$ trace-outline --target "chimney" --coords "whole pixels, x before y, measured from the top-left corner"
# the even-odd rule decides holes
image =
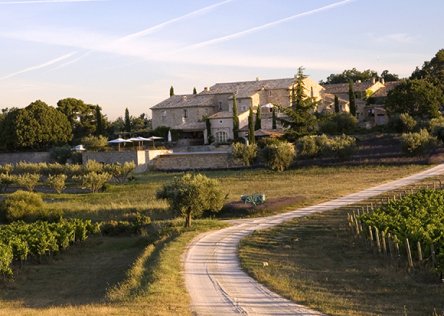
[[[256,77],[256,81],[259,81],[261,79],[258,77]]]
[[[380,80],[381,83],[384,84],[385,84],[385,79],[382,77]]]
[[[376,82],[376,78],[374,77],[372,77],[372,84],[375,84]]]
[[[185,94],[183,97],[182,95],[182,100],[185,101],[187,100],[187,96]]]

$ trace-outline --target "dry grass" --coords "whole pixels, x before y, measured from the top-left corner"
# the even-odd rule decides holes
[[[437,282],[438,278],[420,273],[407,274],[405,264],[397,265],[375,255],[354,241],[348,229],[345,210],[336,210],[327,213],[314,215],[306,218],[297,219],[273,229],[255,233],[241,242],[240,253],[242,265],[255,279],[284,296],[296,302],[306,305],[330,315],[431,315],[435,312],[439,315],[444,314],[444,285]],[[261,266],[264,261],[269,263],[268,267]]]

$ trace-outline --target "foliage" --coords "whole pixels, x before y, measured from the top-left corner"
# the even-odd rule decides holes
[[[235,94],[234,93],[232,97],[233,99],[233,106],[232,104],[233,110],[232,108],[233,114],[233,137],[234,139],[238,139],[239,127],[239,121],[238,112],[237,99]]]
[[[196,95],[197,93],[196,87],[194,87],[193,90],[193,95]]]
[[[335,95],[334,98],[334,107],[335,113],[339,113],[340,111],[339,99],[337,95]]]
[[[174,87],[172,86],[171,85],[169,92],[170,97],[174,96],[175,95],[174,91]]]
[[[186,173],[181,177],[177,177],[171,182],[164,185],[156,194],[158,199],[166,199],[169,204],[171,209],[175,211],[179,211],[182,215],[186,217],[185,224],[186,227],[191,226],[191,216],[201,216],[204,211],[218,212],[222,209],[224,201],[226,197],[222,192],[222,190],[218,181],[207,177],[201,174],[196,174]]]
[[[40,179],[40,174],[34,173],[25,173],[19,175],[15,177],[15,180],[18,186],[26,188],[28,191],[32,192],[37,185]]]
[[[128,133],[130,133],[132,128],[131,123],[131,119],[130,117],[128,108],[125,109],[124,124],[124,131]]]
[[[67,175],[63,174],[59,174],[55,175],[49,175],[47,179],[48,184],[55,190],[55,192],[59,194],[63,192],[63,191],[66,187],[65,183],[67,178]]]
[[[399,76],[397,74],[393,74],[388,71],[389,70],[385,70],[381,73],[380,77],[386,82],[398,81],[399,80]]]
[[[260,130],[262,128],[261,119],[261,115],[262,115],[261,111],[261,107],[259,104],[257,107],[256,114],[255,125],[254,129],[256,130]]]
[[[42,197],[37,193],[22,191],[20,190],[6,196],[4,200],[0,204],[0,217],[9,222],[20,220],[33,221],[38,219],[47,218],[50,212],[45,208]]]
[[[335,157],[339,159],[345,159],[350,157],[356,150],[356,140],[354,137],[343,135],[328,138],[325,134],[324,134],[319,136],[307,136],[299,139],[298,144],[299,152],[302,157],[307,158],[311,158],[323,156],[326,157]]]
[[[214,141],[213,137],[211,133],[211,122],[209,118],[207,117],[205,117],[205,121],[207,134],[208,142],[210,144]]]
[[[100,136],[105,134],[105,120],[101,112],[101,107],[97,105],[95,109],[95,119],[96,125],[95,134],[96,136]]]
[[[429,121],[429,129],[432,135],[437,137],[441,142],[444,142],[444,117],[440,116],[439,118],[435,118]]]
[[[51,148],[50,153],[51,158],[55,160],[55,161],[59,163],[64,164],[72,157],[72,153],[71,148],[69,145],[65,145],[63,146],[59,146]]]
[[[232,154],[234,158],[242,161],[245,166],[250,166],[257,155],[257,145],[253,143],[251,143],[248,145],[241,143],[237,142],[232,144]]]
[[[444,94],[444,49],[440,49],[430,61],[425,61],[421,69],[417,68],[411,75],[410,79],[423,79],[429,82],[441,90],[442,94]]]
[[[285,141],[281,141],[274,144],[270,144],[263,149],[262,153],[264,157],[266,165],[271,169],[281,172],[288,168],[294,160],[296,154],[296,150],[293,144]]]
[[[82,137],[81,142],[85,147],[86,148],[90,150],[99,150],[104,148],[108,146],[108,141],[107,137],[103,136],[90,136]]]
[[[349,113],[345,112],[340,113],[328,114],[322,117],[319,123],[319,130],[321,133],[332,134],[349,134],[354,133],[357,127],[358,123],[357,118]]]
[[[310,98],[305,95],[305,89],[304,80],[306,77],[303,73],[303,68],[299,67],[295,85],[292,90],[291,103],[292,103],[291,107],[285,107],[279,106],[278,108],[285,116],[280,119],[284,127],[290,128],[289,129],[286,134],[288,139],[297,138],[311,134],[316,130],[316,118],[313,113],[316,103]]]
[[[82,100],[73,98],[65,98],[57,102],[57,110],[64,114],[68,120],[73,134],[73,138],[75,142],[86,136],[93,135],[96,131],[96,106],[87,104]]]
[[[313,158],[319,155],[319,147],[316,141],[317,136],[308,135],[299,139],[297,144],[298,146],[298,155],[299,155],[304,158]]]
[[[385,105],[385,107],[391,116],[396,113],[407,113],[416,118],[423,118],[428,119],[438,117],[440,113],[439,112],[440,107],[444,100],[443,94],[441,90],[425,80],[405,80],[388,93]]]
[[[326,151],[329,152],[334,156],[342,160],[351,157],[356,150],[356,139],[353,137],[342,134],[344,135],[336,136],[330,139],[328,143],[328,147],[320,147],[324,150],[328,150]]]
[[[349,104],[350,114],[354,116],[356,116],[356,109],[357,111],[356,104],[356,99],[354,91],[353,82],[351,81],[349,81],[349,93],[348,91],[349,97]]]
[[[88,160],[84,166],[85,173],[94,172],[98,173],[102,172],[104,168],[104,164],[101,163],[94,160]]]
[[[44,149],[54,145],[64,144],[72,139],[72,129],[65,115],[39,100],[32,103],[28,106],[22,109],[15,109],[14,111],[8,112],[4,119],[1,138],[2,142],[7,148],[16,149],[28,148],[39,149]]]
[[[249,110],[248,123],[248,140],[250,144],[254,144],[255,142],[255,136],[254,132],[255,130],[254,121],[253,110],[251,106]]]
[[[12,164],[8,163],[6,164],[0,165],[0,174],[9,174],[13,171],[14,167]]]
[[[16,183],[16,176],[12,175],[8,173],[0,173],[0,192],[6,192],[6,191],[12,184]]]
[[[417,124],[416,120],[410,115],[407,113],[403,113],[399,115],[399,118],[401,126],[401,131],[404,132],[412,132],[416,126]]]
[[[103,189],[106,183],[107,183],[111,180],[112,176],[112,175],[106,172],[102,172],[100,173],[92,171],[81,176],[82,186],[83,187],[87,188],[92,191],[90,192],[96,193]]]
[[[444,191],[440,190],[422,190],[420,191],[403,197],[378,208],[373,212],[361,215],[360,218],[367,226],[373,226],[377,227],[382,231],[389,232],[394,235],[402,245],[407,237],[414,246],[418,241],[423,245],[424,257],[430,257],[430,246],[433,242],[438,262],[438,268],[444,272],[444,220]]]
[[[429,133],[426,129],[422,129],[418,132],[414,133],[406,133],[402,134],[401,138],[401,142],[404,153],[405,152],[412,155],[424,155],[429,153],[434,150],[437,144],[437,138],[429,134]]]
[[[130,162],[125,162],[122,164],[120,163],[108,164],[104,166],[104,171],[112,175],[113,178],[119,183],[123,183],[128,180],[129,175],[136,167],[135,163],[132,161]]]
[[[354,82],[359,81],[367,81],[378,77],[378,75],[376,71],[368,69],[363,71],[360,71],[355,68],[350,69],[352,70],[345,70],[340,74],[330,74],[327,78],[325,82],[321,82],[324,84],[329,84],[348,83],[350,80]]]
[[[272,112],[272,129],[276,129],[277,127],[277,120],[276,109],[277,108],[273,107]]]
[[[25,261],[30,257],[40,258],[41,256],[55,254],[65,249],[77,241],[83,241],[87,238],[88,234],[99,233],[99,226],[92,224],[90,220],[78,220],[80,219],[68,220],[63,219],[56,223],[51,223],[39,221],[34,223],[28,224],[21,222],[15,222],[11,224],[3,226],[0,232],[0,274],[7,276],[12,276],[13,272],[11,266],[14,260]]]

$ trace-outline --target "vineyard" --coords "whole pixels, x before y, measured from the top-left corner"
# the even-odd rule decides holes
[[[99,226],[96,224],[92,224],[90,220],[71,219],[69,220],[63,219],[58,222],[51,223],[40,221],[30,224],[18,221],[10,224],[1,226],[0,235],[0,275],[7,276],[13,276],[12,265],[15,261],[22,263],[31,258],[38,260],[43,256],[56,254],[60,251],[65,249],[75,242],[85,240],[89,234],[99,232]]]
[[[383,253],[393,258],[400,258],[405,255],[409,268],[418,267],[429,267],[442,274],[444,270],[444,191],[440,189],[423,189],[417,192],[393,199],[373,210],[365,210],[360,214],[349,214],[349,224],[356,235],[364,237],[370,245],[377,249],[378,253]]]

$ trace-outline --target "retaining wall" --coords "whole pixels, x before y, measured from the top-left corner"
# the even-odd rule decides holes
[[[177,153],[162,155],[152,161],[152,166],[154,170],[164,171],[179,170],[215,169],[225,169],[238,168],[244,166],[240,163],[233,160],[231,154],[224,152],[203,152],[197,153]]]
[[[49,152],[20,152],[16,153],[0,153],[0,164],[9,164],[7,163],[16,164],[22,161],[32,163],[53,162],[53,160],[52,160]]]

